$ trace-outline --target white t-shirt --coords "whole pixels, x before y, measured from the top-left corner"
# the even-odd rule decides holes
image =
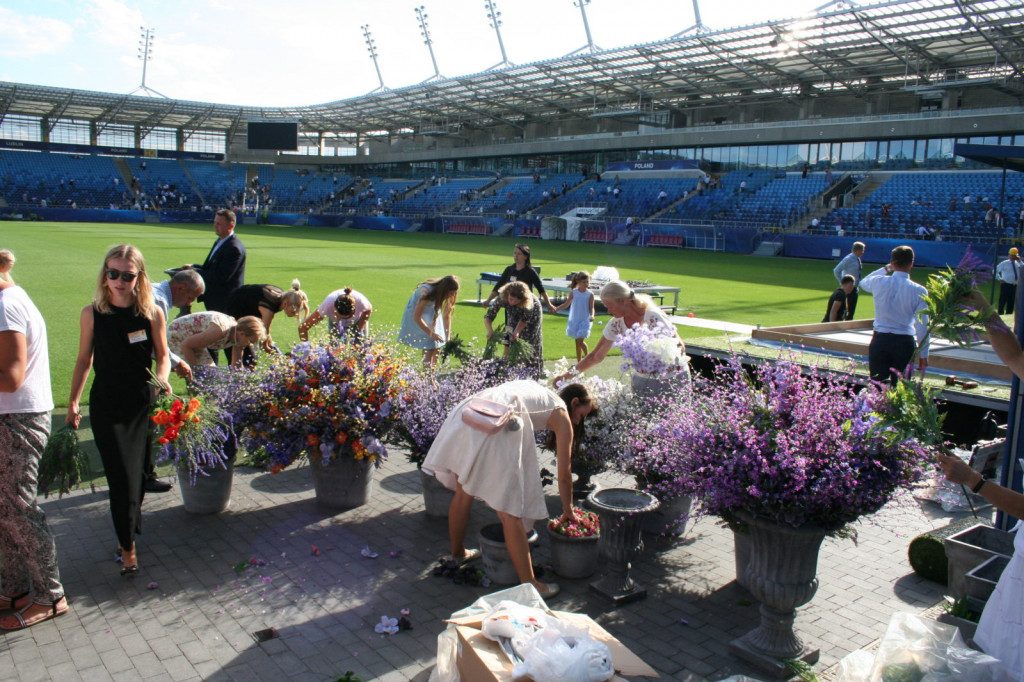
[[[51,390],[46,327],[41,314],[21,287],[13,286],[0,291],[0,332],[11,331],[23,334],[26,338],[27,365],[23,383],[15,393],[0,393],[0,414],[25,413],[37,413],[51,411],[54,406]]]
[[[343,319],[338,316],[335,309],[335,304],[338,298],[345,292],[343,288],[330,293],[318,307],[317,311],[340,330],[345,329],[359,320],[365,312],[372,311],[372,305],[367,297],[356,290],[351,290],[350,294],[354,301],[354,313],[351,318]]]

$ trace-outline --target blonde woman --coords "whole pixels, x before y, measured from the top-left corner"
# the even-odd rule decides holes
[[[533,354],[529,364],[539,369],[543,366],[542,311],[539,297],[531,293],[529,288],[523,281],[508,282],[499,289],[497,297],[489,306],[484,318],[488,342],[495,333],[493,322],[502,308],[506,309],[506,325],[500,342],[505,346],[504,357],[508,357],[511,344],[521,339],[530,345]]]
[[[231,348],[230,365],[234,367],[243,366],[243,350],[263,343],[266,338],[266,332],[261,320],[254,316],[246,316],[237,320],[223,313],[212,311],[207,311],[179,317],[172,321],[167,330],[169,349],[193,366],[216,364],[211,352]]]
[[[3,248],[0,252],[0,280],[1,280],[13,283],[13,280],[10,274],[10,272],[15,263],[15,257],[12,251]]]
[[[134,536],[141,532],[141,506],[143,495],[143,465],[151,446],[149,435],[149,413],[156,394],[149,379],[155,357],[155,375],[165,388],[170,368],[163,311],[156,305],[142,254],[135,246],[125,244],[111,248],[106,255],[99,273],[93,302],[82,310],[80,317],[80,345],[72,379],[66,421],[77,429],[81,421],[80,400],[90,370],[96,368],[89,403],[93,435],[102,460],[109,488],[110,508],[122,560],[121,575],[131,577],[139,570]]]
[[[276,313],[282,312],[288,317],[297,317],[300,329],[309,314],[308,295],[301,290],[301,285],[299,279],[293,279],[290,288],[287,292],[276,286],[267,284],[245,285],[234,291],[228,300],[226,313],[237,320],[247,316],[255,316],[261,320],[266,332],[262,344],[264,350],[271,350],[273,346],[270,330]]]
[[[452,315],[460,284],[459,278],[453,274],[442,277],[429,279],[419,284],[407,303],[399,333],[399,341],[404,344],[423,351],[423,364],[431,368],[435,365],[440,350],[450,337]]]

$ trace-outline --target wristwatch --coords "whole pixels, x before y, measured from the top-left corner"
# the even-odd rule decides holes
[[[983,476],[976,485],[971,488],[972,492],[978,495],[987,481]]]

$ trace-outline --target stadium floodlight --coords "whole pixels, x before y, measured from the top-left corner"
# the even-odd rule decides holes
[[[420,4],[415,10],[421,33],[424,39],[424,44],[428,47],[434,70],[434,75],[423,82],[434,80],[439,80],[443,78],[439,71],[432,45],[432,41],[427,20],[428,16],[424,6]]]
[[[140,91],[151,96],[158,96],[167,99],[167,96],[154,90],[146,85],[147,65],[152,58],[153,45],[155,40],[155,28],[140,26],[140,36],[138,51],[138,57],[142,62],[142,74],[140,86],[130,92],[129,95],[134,94]]]
[[[573,5],[580,9],[586,36],[587,44],[580,48],[569,53],[564,56],[572,56],[586,51],[592,54],[601,51],[601,48],[594,43],[590,29],[586,10],[586,6],[590,4],[593,0],[573,0]]]
[[[370,92],[377,92],[387,90],[383,80],[379,66],[376,45],[369,29],[369,24],[365,24],[361,26],[369,55],[373,62],[379,82],[379,87]]]
[[[502,61],[487,70],[490,70],[505,66],[515,66],[508,60],[500,29],[503,23],[501,17],[501,13],[497,8],[496,3],[492,0],[485,0],[484,6],[487,11],[487,16],[489,20],[489,26],[495,30],[502,58]]]

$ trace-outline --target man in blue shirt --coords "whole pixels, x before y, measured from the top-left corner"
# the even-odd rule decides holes
[[[919,318],[922,311],[926,309],[926,289],[910,279],[909,274],[913,267],[915,254],[911,246],[899,246],[892,250],[890,263],[865,277],[861,282],[862,289],[873,295],[875,303],[874,331],[868,354],[871,379],[877,381],[895,383],[901,375],[908,376],[912,370],[909,366],[916,347],[919,333],[923,333],[919,327]],[[928,346],[925,342],[919,358],[919,368],[923,371],[927,365]]]
[[[842,282],[845,275],[852,275],[854,279],[854,289],[847,297],[847,320],[853,320],[858,298],[858,292],[857,288],[862,278],[862,258],[866,248],[864,243],[858,241],[853,244],[851,252],[840,261],[834,269],[833,273],[838,283],[842,286]]]

